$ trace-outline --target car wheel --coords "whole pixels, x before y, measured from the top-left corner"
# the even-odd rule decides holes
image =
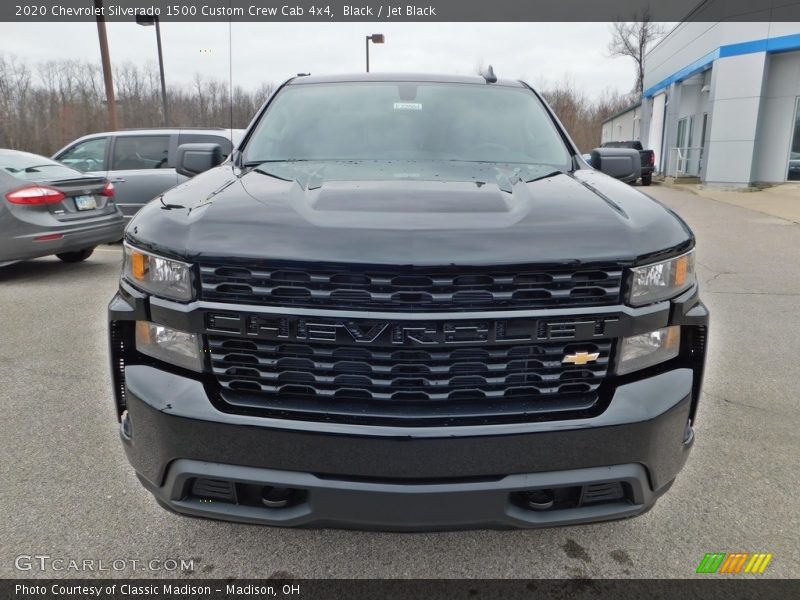
[[[651,185],[652,180],[652,176],[646,176],[641,178],[642,185],[647,186]]]
[[[61,260],[68,263],[75,263],[83,261],[90,257],[94,251],[95,247],[92,247],[78,251],[61,253],[55,255]]]

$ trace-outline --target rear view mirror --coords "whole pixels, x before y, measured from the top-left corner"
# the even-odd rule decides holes
[[[176,171],[180,174],[188,177],[192,177],[198,174],[208,170],[222,163],[223,159],[223,153],[220,145],[213,143],[189,143],[178,146],[177,150],[176,167]]]
[[[639,150],[624,148],[597,148],[591,151],[591,166],[607,175],[621,180],[627,182],[635,181],[641,177],[641,156]]]

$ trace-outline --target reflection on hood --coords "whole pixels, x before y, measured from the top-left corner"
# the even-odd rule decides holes
[[[475,182],[478,186],[488,183],[495,183],[504,191],[511,192],[511,186],[519,181],[528,182],[559,172],[550,165],[508,164],[459,161],[379,160],[355,160],[313,161],[297,160],[295,161],[265,162],[256,167],[255,171],[287,181],[297,181],[304,189],[316,189],[325,182],[340,181],[376,181],[399,180],[461,182]]]

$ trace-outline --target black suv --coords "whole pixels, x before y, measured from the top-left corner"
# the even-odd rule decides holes
[[[699,299],[694,269],[694,234],[676,214],[633,188],[589,167],[543,99],[525,83],[477,77],[373,76],[297,77],[281,86],[258,113],[237,150],[222,165],[220,148],[210,144],[184,145],[176,166],[189,174],[209,169],[142,208],[126,229],[124,271],[109,310],[111,364],[122,442],[139,479],[163,507],[180,513],[254,523],[392,529],[547,526],[628,517],[647,511],[671,485],[691,450],[706,349],[708,312]]]

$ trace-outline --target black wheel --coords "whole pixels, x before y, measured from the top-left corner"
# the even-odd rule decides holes
[[[647,186],[651,185],[652,179],[652,177],[653,176],[650,175],[642,177],[641,181],[642,185]]]
[[[96,247],[92,247],[78,251],[61,253],[55,255],[61,260],[68,263],[75,263],[83,261],[89,258],[92,254],[95,248]]]

